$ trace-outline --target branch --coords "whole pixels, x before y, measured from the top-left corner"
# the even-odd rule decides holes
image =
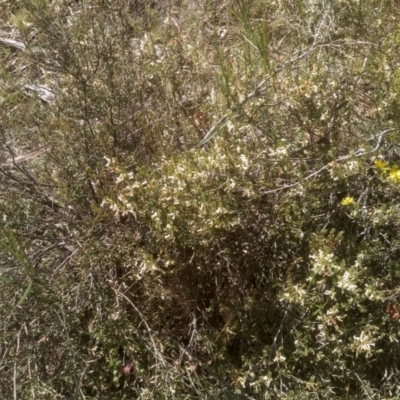
[[[56,96],[54,92],[46,87],[42,85],[34,84],[28,84],[23,87],[23,89],[28,93],[26,94],[31,95],[29,92],[31,91],[37,94],[40,99],[47,104],[51,104],[55,100]]]
[[[132,307],[139,316],[146,329],[151,341],[153,349],[157,359],[159,360],[164,367],[166,366],[166,362],[162,354],[159,350],[156,344],[153,336],[152,331],[142,313],[126,295],[111,285],[112,288],[117,296],[118,298],[118,295],[122,296]]]
[[[1,164],[0,167],[11,167],[16,165],[17,164],[37,157],[43,153],[48,151],[51,147],[51,144],[46,144],[28,152],[18,156],[14,156],[10,158],[7,159],[5,163]]]
[[[235,112],[251,99],[260,95],[264,91],[266,90],[266,79],[262,80],[252,92],[247,95],[245,99],[240,102],[236,106],[232,107],[231,112],[220,119],[207,133],[203,140],[199,143],[198,147],[200,147],[206,143],[215,136],[216,133],[228,122],[230,118],[236,118]],[[300,60],[315,51],[319,47],[314,44],[311,48],[298,56],[284,63],[278,65],[275,69],[275,73],[279,72],[288,66]]]
[[[349,154],[345,156],[340,157],[335,160],[335,162],[342,162],[347,160],[353,157],[359,157],[368,155],[373,153],[377,151],[381,146],[383,137],[388,133],[394,131],[394,128],[389,128],[380,133],[376,136],[372,138],[378,137],[378,141],[375,147],[371,151],[365,152],[362,149],[353,154]],[[264,195],[274,193],[300,185],[301,181],[295,183],[287,185],[261,193]],[[324,170],[331,166],[332,162],[330,162],[318,170],[305,177],[302,181],[307,180],[317,175]]]
[[[0,44],[22,51],[24,51],[26,48],[25,44],[21,42],[11,39],[0,37]]]
[[[198,365],[202,368],[211,376],[217,381],[219,385],[225,389],[232,391],[234,398],[237,398],[249,400],[253,400],[253,398],[245,394],[241,393],[239,394],[234,391],[229,384],[225,381],[216,373],[210,368],[199,360],[199,359],[194,356],[186,349],[176,340],[171,337],[167,337],[168,341],[169,340],[179,347],[180,351],[189,359],[189,361],[194,363]]]

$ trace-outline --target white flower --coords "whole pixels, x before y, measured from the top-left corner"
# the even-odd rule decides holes
[[[310,257],[314,260],[313,265],[313,272],[316,274],[322,274],[332,269],[338,269],[338,268],[333,262],[334,255],[331,253],[327,253],[323,252],[325,251],[319,250],[317,254],[310,255],[312,256]]]
[[[357,354],[360,351],[365,351],[368,355],[371,351],[371,348],[375,346],[373,339],[369,337],[367,333],[363,332],[361,332],[360,336],[354,336],[354,343]]]
[[[276,362],[284,362],[286,359],[286,357],[282,355],[280,351],[278,350],[275,357],[273,361]]]
[[[248,160],[245,155],[241,154],[243,155],[240,155],[240,158],[242,162],[242,166],[244,170],[247,170],[249,166],[248,164]]]
[[[125,174],[122,174],[117,178],[116,183],[118,184],[124,181],[125,179]]]
[[[345,271],[345,272],[338,283],[338,287],[342,288],[351,292],[355,292],[356,288],[357,290],[357,285],[354,283],[355,277],[351,275],[351,272],[349,271]]]

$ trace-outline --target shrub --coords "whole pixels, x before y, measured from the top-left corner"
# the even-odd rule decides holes
[[[2,214],[0,253],[2,371],[0,389],[3,398],[183,399],[354,398],[398,398],[398,286],[398,164],[398,34],[394,17],[400,10],[390,2],[273,2],[169,2],[99,1],[75,2],[23,0],[6,3],[0,14],[5,21],[4,36],[20,42],[0,41],[5,63],[1,70],[0,209]],[[23,163],[18,154],[29,155]]]

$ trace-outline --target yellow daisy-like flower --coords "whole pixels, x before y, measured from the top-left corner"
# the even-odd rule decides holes
[[[382,160],[378,159],[374,161],[374,163],[375,167],[379,169],[384,171],[385,170],[388,168],[388,163]]]
[[[348,197],[344,198],[341,202],[342,205],[347,206],[354,204],[354,199],[351,197]]]

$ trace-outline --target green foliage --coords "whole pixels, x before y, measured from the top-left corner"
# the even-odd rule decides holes
[[[259,1],[196,2],[96,1],[75,2],[23,0],[5,2],[0,14],[6,25],[0,36],[24,42],[25,50],[0,39],[0,51],[5,61],[0,72],[0,208],[2,220],[0,235],[0,307],[2,352],[0,386],[1,398],[86,399],[292,399],[359,398],[392,399],[399,398],[399,206],[400,172],[399,149],[399,33],[395,22],[400,10],[393,2]],[[19,162],[18,156],[49,143],[52,149]]]

